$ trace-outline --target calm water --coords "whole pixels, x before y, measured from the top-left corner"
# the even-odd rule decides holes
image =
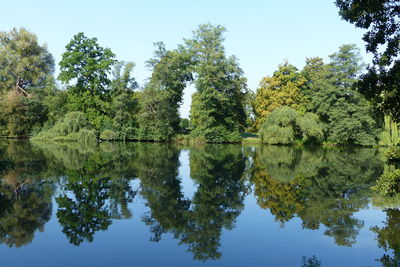
[[[0,148],[0,266],[10,267],[15,266],[174,266],[289,266],[328,266],[400,266],[400,211],[393,202],[372,195],[369,188],[383,171],[382,153],[376,149],[353,149],[322,148],[304,149],[288,147],[224,145],[203,145],[186,147],[163,144],[136,144],[104,143],[97,146],[33,144],[26,142],[1,142]]]

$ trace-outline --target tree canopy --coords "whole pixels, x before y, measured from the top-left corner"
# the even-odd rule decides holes
[[[368,73],[364,75],[362,83],[362,92],[369,97],[373,99],[379,108],[386,113],[392,116],[396,121],[400,121],[400,91],[399,87],[400,81],[400,76],[398,75],[400,68],[400,62],[399,57],[400,49],[399,45],[400,33],[399,21],[400,17],[400,6],[397,0],[377,0],[373,1],[349,0],[336,0],[336,4],[339,8],[339,13],[342,18],[360,28],[367,30],[363,38],[366,44],[366,50],[374,54],[373,66],[370,66]]]

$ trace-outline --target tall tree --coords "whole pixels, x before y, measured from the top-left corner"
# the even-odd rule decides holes
[[[372,1],[352,0],[336,0],[336,4],[340,9],[339,13],[343,19],[353,24],[359,28],[366,29],[363,39],[366,43],[366,50],[374,54],[374,65],[369,68],[369,72],[363,77],[362,89],[365,94],[375,100],[381,110],[390,115],[396,120],[400,122],[400,61],[399,57],[400,53],[400,48],[399,44],[400,36],[400,28],[399,24],[400,14],[400,5],[398,0],[376,0]]]
[[[104,48],[99,45],[96,38],[88,38],[82,32],[75,35],[71,41],[66,45],[66,50],[63,54],[60,64],[60,69],[59,80],[66,84],[70,93],[68,101],[70,111],[80,111],[85,112],[90,122],[97,128],[101,128],[102,124],[103,116],[107,115],[110,101],[109,86],[111,82],[109,78],[112,66],[116,63],[115,56],[109,48]]]
[[[48,51],[46,45],[41,45],[38,43],[37,36],[23,28],[18,29],[14,28],[9,32],[0,32],[0,94],[15,89],[20,94],[27,96],[30,88],[38,86],[44,86],[47,78],[54,72],[54,60],[52,56]]]
[[[111,83],[111,93],[112,101],[111,99],[112,110],[111,108],[112,123],[109,127],[119,133],[118,139],[122,140],[134,138],[134,132],[137,127],[137,120],[136,115],[139,109],[139,92],[134,90],[138,88],[138,84],[136,80],[132,75],[132,72],[135,65],[133,62],[117,62],[114,67],[113,72],[113,77]]]
[[[140,98],[139,127],[139,139],[152,140],[168,140],[179,131],[179,107],[182,103],[183,91],[188,83],[193,80],[192,67],[192,56],[182,46],[175,50],[166,50],[162,42],[155,43],[156,49],[154,53],[154,58],[147,61],[147,65],[152,71],[152,76],[148,84],[143,91]]]
[[[192,96],[191,115],[191,121],[194,128],[192,134],[197,137],[201,137],[208,141],[212,142],[235,141],[239,139],[239,133],[245,125],[246,119],[246,114],[244,108],[244,97],[247,89],[246,80],[243,76],[243,72],[240,68],[236,58],[232,56],[227,58],[225,54],[225,49],[223,45],[225,28],[221,26],[216,26],[209,24],[203,24],[195,31],[192,39],[186,40],[186,46],[192,55],[195,66],[194,70],[197,78],[195,82],[197,92]]]
[[[41,101],[41,93],[40,88],[46,87],[48,82],[52,82],[51,76],[54,70],[54,61],[52,55],[47,51],[47,47],[38,43],[37,36],[23,28],[18,29],[14,29],[9,32],[0,32],[0,135],[11,136],[25,136],[30,134],[33,128],[41,126],[47,119],[47,110]]]
[[[363,66],[359,53],[359,49],[354,45],[344,45],[339,48],[339,51],[330,56],[330,63],[316,69],[311,66],[311,64],[306,65],[304,72],[310,77],[311,81],[306,88],[310,103],[309,107],[309,111],[317,113],[322,121],[325,125],[325,134],[328,142],[339,144],[376,145],[377,133],[377,126],[371,108],[365,98],[357,91],[355,86],[358,80],[359,74]]]

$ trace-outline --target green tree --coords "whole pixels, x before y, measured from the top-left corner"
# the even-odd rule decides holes
[[[275,71],[272,77],[268,77],[263,78],[257,91],[254,105],[255,109],[256,119],[255,123],[258,130],[268,115],[275,109],[283,106],[287,106],[304,112],[305,99],[301,91],[307,80],[298,72],[297,68],[287,62],[280,65],[277,71]]]
[[[47,108],[42,103],[37,95],[33,95],[29,97],[24,96],[14,92],[10,92],[7,96],[0,98],[0,135],[16,137],[17,136],[29,136],[34,128],[40,128],[47,119]]]
[[[400,95],[400,78],[398,74],[400,69],[400,63],[399,56],[400,50],[399,46],[400,30],[399,24],[400,12],[400,8],[397,0],[379,0],[366,2],[359,0],[336,0],[336,4],[339,8],[339,13],[342,18],[360,28],[367,30],[363,38],[366,43],[366,50],[374,54],[374,64],[364,76],[361,84],[362,92],[375,101],[380,109],[397,121],[400,121],[400,103],[399,99]]]
[[[66,50],[63,54],[60,64],[60,69],[59,80],[66,84],[69,92],[68,99],[68,106],[70,111],[82,111],[87,115],[89,122],[99,129],[103,126],[104,122],[109,114],[110,98],[109,87],[111,82],[109,78],[110,72],[112,67],[115,63],[115,56],[109,48],[104,48],[99,45],[96,38],[88,38],[82,33],[78,33],[73,38],[66,46]]]
[[[308,113],[302,116],[298,114],[295,110],[289,107],[283,106],[272,111],[272,113],[267,116],[265,121],[259,131],[259,136],[263,142],[271,144],[292,144],[296,141],[301,141],[305,143],[320,143],[323,139],[323,129],[316,114]]]
[[[156,141],[166,141],[173,137],[176,132],[174,127],[176,119],[176,109],[169,103],[170,99],[170,94],[166,91],[154,86],[152,83],[148,83],[141,93],[139,101],[139,109],[138,120],[139,128],[137,133],[137,137],[139,140]]]
[[[326,140],[332,143],[339,144],[376,145],[378,128],[371,108],[366,100],[354,87],[357,82],[357,78],[363,66],[360,59],[359,50],[355,45],[344,45],[340,47],[338,52],[330,55],[330,63],[320,67],[315,71],[311,64],[307,65],[304,71],[307,73],[308,77],[312,77],[312,83],[307,88],[310,99],[310,111],[318,114],[321,120],[325,125],[325,132]]]
[[[180,120],[179,115],[179,107],[182,102],[183,92],[187,84],[193,80],[192,73],[192,56],[182,47],[175,50],[167,51],[162,43],[156,43],[156,50],[154,53],[154,57],[147,62],[147,66],[152,70],[152,76],[149,82],[144,88],[140,97],[139,124],[138,138],[142,140],[155,140],[159,141],[168,140],[180,130],[179,125]]]
[[[136,115],[139,111],[139,101],[140,93],[134,90],[138,88],[138,84],[132,76],[132,72],[134,67],[134,62],[117,62],[114,67],[113,72],[113,77],[111,83],[111,96],[112,98],[111,103],[112,125],[109,125],[110,130],[114,130],[117,134],[115,135],[119,140],[134,139],[137,127],[137,119]]]
[[[27,96],[31,88],[44,85],[48,76],[52,74],[54,70],[54,61],[52,56],[48,51],[46,45],[41,45],[38,43],[37,36],[23,28],[17,29],[13,28],[10,32],[0,32],[0,95],[14,89],[19,94]]]
[[[40,89],[46,87],[49,82],[53,82],[51,76],[54,70],[54,61],[52,55],[47,51],[47,47],[38,43],[37,36],[23,28],[17,30],[15,28],[9,32],[0,32],[0,131],[0,135],[11,136],[26,136],[30,134],[34,128],[39,128],[47,119],[47,109],[42,102]]]
[[[223,45],[225,28],[221,26],[216,26],[208,24],[203,24],[195,31],[192,39],[186,40],[186,47],[193,56],[195,66],[194,70],[197,78],[195,84],[197,91],[192,97],[191,112],[190,117],[193,127],[192,135],[199,138],[204,138],[205,141],[211,142],[238,141],[240,137],[239,132],[244,129],[246,121],[246,114],[244,108],[244,97],[247,90],[246,81],[235,57],[226,57],[225,50]]]

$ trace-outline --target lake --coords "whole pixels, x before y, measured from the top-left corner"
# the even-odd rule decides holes
[[[287,266],[291,267],[334,266],[400,266],[400,211],[394,201],[376,196],[369,189],[385,169],[383,151],[375,148],[341,148],[222,145],[199,145],[183,146],[153,143],[106,143],[87,145],[74,143],[66,144],[30,143],[26,141],[1,141],[0,147],[0,265],[7,267],[30,266],[34,267],[61,266],[185,266]]]

